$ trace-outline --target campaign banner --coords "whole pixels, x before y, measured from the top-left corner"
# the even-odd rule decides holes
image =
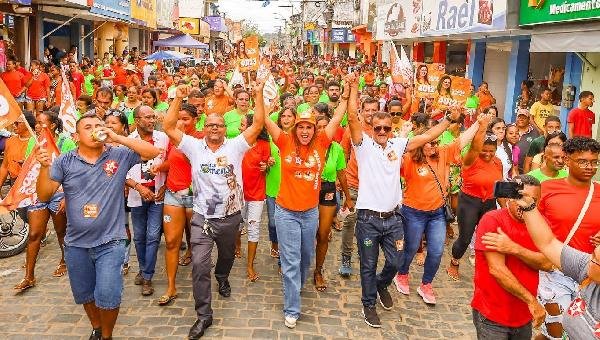
[[[62,82],[61,88],[62,98],[59,113],[59,118],[62,120],[64,129],[71,134],[76,132],[76,123],[78,119],[75,103],[73,96],[70,90],[69,83],[64,70],[62,70]]]
[[[600,2],[596,1],[582,0],[531,0],[527,1],[523,0],[520,3],[520,10],[519,21],[520,25],[527,25],[545,23],[563,22],[583,20],[596,18],[600,18]]]
[[[443,111],[456,107],[464,107],[467,98],[470,93],[471,80],[462,77],[443,75],[438,82],[438,85],[434,94],[433,109]]]
[[[421,1],[405,0],[385,0],[377,6],[376,36],[377,40],[384,41],[389,41],[420,36],[421,32],[421,28],[422,8]]]
[[[37,200],[36,185],[40,170],[41,164],[37,161],[35,153],[31,153],[24,163],[20,172],[15,182],[4,199],[0,203],[0,215],[16,209],[34,204]],[[38,139],[38,144],[47,149],[50,153],[53,161],[60,153],[49,128],[45,127]]]
[[[157,28],[157,9],[156,0],[131,0],[131,20],[135,23],[139,25],[144,26],[151,28]]]
[[[259,64],[259,44],[257,35],[253,35],[245,38],[241,40],[237,43],[237,49],[236,54],[238,57],[238,62],[239,70],[242,72],[254,71],[258,70]]]
[[[445,73],[445,64],[439,63],[425,64],[427,63],[415,63],[414,83],[415,89],[415,96],[418,98],[433,98],[436,91],[439,80]]]
[[[125,21],[130,21],[131,17],[130,8],[131,3],[130,0],[94,0],[93,5],[90,9],[90,13],[106,16],[112,18],[119,19]]]
[[[22,112],[21,108],[6,86],[4,82],[0,78],[0,129],[4,129],[12,124],[16,121],[22,116]]]
[[[423,36],[437,36],[442,35],[494,31],[504,30],[506,28],[507,0],[433,0],[429,1],[422,1],[421,31]],[[522,0],[521,3],[526,1]]]

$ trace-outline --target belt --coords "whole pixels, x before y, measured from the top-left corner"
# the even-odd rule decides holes
[[[395,215],[396,213],[396,209],[393,210],[388,212],[379,212],[366,209],[361,210],[367,215],[370,216],[382,219],[388,219]]]

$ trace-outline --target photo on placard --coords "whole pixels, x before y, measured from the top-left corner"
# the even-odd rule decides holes
[[[493,19],[493,0],[479,0],[478,23],[486,25],[492,25]]]

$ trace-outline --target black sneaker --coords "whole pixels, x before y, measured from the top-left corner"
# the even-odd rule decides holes
[[[101,340],[102,338],[101,329],[93,329],[93,330],[89,338],[89,340]]]
[[[381,306],[386,310],[391,310],[393,306],[393,300],[389,292],[388,292],[387,288],[380,288],[382,289],[378,289],[378,295]]]
[[[376,307],[374,306],[371,307],[363,306],[362,313],[363,314],[365,323],[370,326],[374,328],[381,328],[381,322],[379,317],[376,311]]]

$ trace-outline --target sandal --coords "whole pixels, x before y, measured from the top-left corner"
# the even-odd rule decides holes
[[[31,279],[24,278],[22,281],[13,288],[16,292],[18,294],[22,293],[29,289],[30,288],[34,287],[36,285],[36,281],[35,278],[30,280]]]
[[[279,258],[279,251],[272,248],[271,248],[270,252],[270,256],[273,258]]]
[[[424,252],[420,252],[416,254],[416,264],[420,266],[424,266],[425,262],[425,254]]]
[[[179,295],[176,294],[172,295],[163,295],[159,298],[157,302],[159,306],[165,306],[169,304],[175,300],[178,296]]]
[[[129,264],[127,263],[123,265],[122,270],[122,275],[124,276],[128,274],[129,268]]]
[[[322,272],[321,270],[315,270],[313,278],[314,280],[315,289],[320,292],[324,292],[326,290],[327,286],[323,277]]]
[[[255,282],[260,278],[259,274],[255,272],[253,275],[248,274],[247,277],[250,282]]]
[[[65,263],[60,263],[56,268],[52,275],[54,277],[61,277],[65,275],[67,271],[67,268]]]
[[[451,279],[455,281],[459,281],[460,279],[458,269],[459,269],[459,265],[458,261],[454,262],[454,260],[451,260],[450,262],[450,266],[448,267],[446,271],[448,275]]]
[[[192,256],[191,254],[187,254],[180,257],[179,262],[178,262],[180,266],[188,266],[192,261]]]
[[[234,257],[237,258],[242,258],[241,251],[242,250],[235,250]]]

